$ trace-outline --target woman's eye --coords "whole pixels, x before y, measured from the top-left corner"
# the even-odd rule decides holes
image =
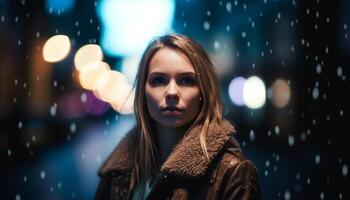
[[[181,84],[188,85],[194,85],[196,81],[195,80],[195,79],[190,77],[186,77],[181,79]]]
[[[164,83],[165,81],[166,80],[162,77],[155,77],[151,79],[150,83],[153,85],[159,85]]]

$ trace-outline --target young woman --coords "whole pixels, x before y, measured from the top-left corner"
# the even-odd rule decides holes
[[[149,44],[142,57],[136,79],[136,88],[134,108],[137,124],[123,139],[104,163],[99,171],[100,181],[96,194],[96,199],[260,199],[260,190],[257,169],[250,160],[245,159],[237,142],[233,136],[236,131],[233,125],[222,116],[222,104],[219,91],[219,84],[210,58],[200,45],[188,37],[177,34],[171,34],[157,38]]]

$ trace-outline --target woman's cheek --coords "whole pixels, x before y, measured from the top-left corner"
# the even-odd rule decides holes
[[[200,95],[196,95],[196,96],[190,98],[188,101],[187,107],[191,110],[194,111],[198,110],[199,105],[200,101],[199,102]]]
[[[155,99],[152,95],[151,96],[149,92],[146,92],[146,102],[148,109],[150,113],[151,114],[155,113],[156,107],[156,103]]]

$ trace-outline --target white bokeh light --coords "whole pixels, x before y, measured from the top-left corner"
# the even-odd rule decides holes
[[[241,77],[236,77],[230,82],[228,91],[229,95],[230,98],[233,103],[239,106],[243,106],[245,104],[243,98],[243,87],[246,80],[245,78]]]
[[[129,94],[131,90],[131,85],[129,85],[125,76],[125,75],[117,71],[113,70],[109,71],[105,71],[100,74],[96,80],[96,81],[93,88],[95,96],[100,99],[104,101],[109,103],[114,102],[119,102],[115,104],[121,104],[126,98]]]
[[[43,56],[45,61],[50,62],[57,62],[63,60],[68,54],[70,52],[71,46],[70,40],[68,36],[64,35],[55,35],[48,39],[44,45],[43,50]]]
[[[88,44],[81,47],[76,53],[74,57],[74,63],[77,70],[79,71],[87,64],[91,62],[98,61],[102,61],[103,57],[103,53],[99,45],[92,44]]]
[[[110,68],[108,64],[104,62],[98,61],[94,61],[96,62],[91,62],[85,65],[84,66],[79,73],[79,80],[82,87],[89,90],[93,90],[94,88],[95,83],[100,74],[101,74],[106,71],[110,71]]]
[[[248,78],[245,83],[243,87],[243,98],[245,103],[247,107],[254,109],[257,109],[261,107],[265,104],[266,100],[266,92],[265,85],[262,80],[258,77],[257,76],[253,76],[249,78]]]

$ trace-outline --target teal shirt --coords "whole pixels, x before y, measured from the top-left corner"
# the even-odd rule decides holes
[[[133,192],[132,196],[132,200],[145,200],[150,192],[151,192],[152,186],[150,182],[151,182],[151,179],[148,179],[145,185],[139,184],[136,186]]]

